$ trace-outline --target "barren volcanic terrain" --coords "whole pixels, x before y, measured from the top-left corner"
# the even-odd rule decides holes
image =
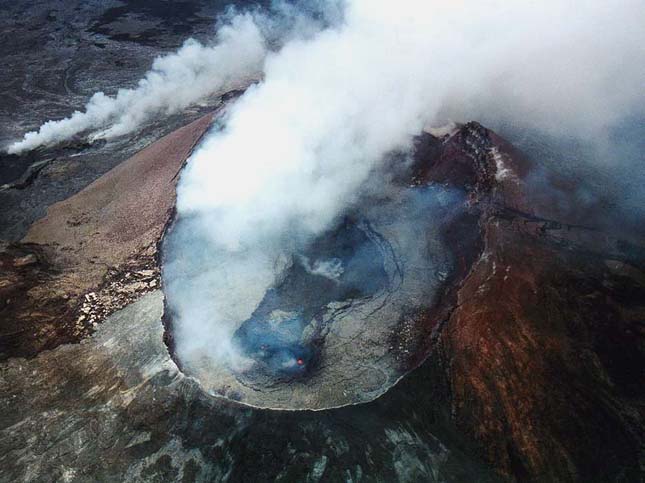
[[[222,127],[246,86],[213,95],[198,105],[142,125],[133,135],[92,143],[80,135],[65,143],[0,158],[0,481],[641,481],[645,472],[645,228],[613,205],[616,189],[582,198],[583,184],[556,163],[557,148],[548,156],[543,140],[527,131],[489,129],[477,121],[425,129],[414,137],[410,151],[395,152],[368,174],[369,188],[353,194],[344,212],[309,239],[287,241],[290,256],[271,259],[267,273],[238,279],[236,269],[248,260],[245,250],[225,252],[211,240],[210,226],[177,208],[182,176],[209,134]],[[178,46],[187,33],[205,36],[222,5],[193,2],[60,2],[20,2],[8,7],[2,23],[2,55],[15,71],[4,70],[0,107],[1,142],[38,125],[39,120],[62,115],[96,89],[94,77],[112,90],[142,73],[142,60]],[[193,339],[187,319],[193,300],[208,301],[228,301],[226,323]],[[211,356],[220,339],[226,340],[226,357]],[[218,314],[200,306],[199,316],[212,322]]]
[[[332,479],[358,474],[395,474],[402,478],[487,479],[482,460],[507,477],[590,478],[595,475],[636,477],[642,432],[642,325],[645,278],[642,272],[643,246],[638,234],[607,233],[572,223],[550,206],[528,201],[540,196],[523,181],[532,164],[495,134],[471,122],[440,139],[426,133],[418,139],[415,161],[404,185],[453,187],[466,193],[438,236],[452,254],[453,262],[424,308],[410,307],[410,319],[383,341],[394,360],[376,363],[407,376],[384,395],[369,404],[315,413],[277,412],[247,408],[206,393],[176,367],[163,343],[163,299],[158,289],[157,245],[172,212],[173,178],[209,118],[205,118],[158,141],[66,201],[51,208],[47,217],[33,226],[23,243],[10,245],[3,253],[3,320],[21,320],[20,329],[3,336],[4,357],[29,355],[3,362],[3,469],[15,478],[66,471],[85,476],[220,475],[243,478],[242,458],[274,448],[296,446],[260,469],[267,478],[323,474]],[[340,404],[310,402],[325,395],[310,376],[275,380],[267,396],[244,396],[244,389],[231,389],[223,395],[255,405],[272,407],[281,388],[295,387],[302,404]],[[144,216],[138,204],[122,198],[106,212],[104,196],[139,171],[148,169],[147,181],[127,193],[153,211]],[[359,365],[340,373],[328,364],[313,373],[328,380],[323,385],[342,391],[342,374],[368,382]],[[100,325],[82,345],[57,345],[80,339],[90,318]],[[349,357],[370,360],[359,339],[347,352]],[[36,443],[26,437],[31,426],[49,428]],[[66,432],[43,452],[37,448],[64,426]],[[17,286],[35,299],[10,301]],[[80,246],[73,245],[79,232],[88,234]],[[331,351],[335,343],[325,340],[321,350]],[[136,304],[118,310],[147,292]],[[160,201],[146,204],[153,192]]]

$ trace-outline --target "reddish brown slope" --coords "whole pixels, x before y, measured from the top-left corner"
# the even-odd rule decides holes
[[[479,213],[479,230],[484,249],[459,287],[451,313],[435,346],[446,372],[453,415],[459,427],[477,442],[483,455],[502,474],[516,480],[577,481],[621,480],[636,481],[644,474],[638,463],[644,435],[645,367],[644,325],[645,315],[645,244],[632,243],[639,235],[612,233],[566,224],[584,218],[589,226],[594,224],[593,216],[572,213],[573,200],[564,213],[559,205],[550,202],[543,185],[537,186],[528,181],[535,167],[495,135],[476,124],[469,124],[443,143],[439,151],[426,158],[422,174],[425,179],[457,185],[468,190],[472,210]]]

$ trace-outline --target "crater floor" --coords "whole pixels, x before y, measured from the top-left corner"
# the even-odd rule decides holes
[[[206,391],[254,406],[278,409],[322,409],[369,401],[383,394],[407,372],[417,349],[417,342],[427,328],[421,315],[431,307],[453,267],[451,256],[443,237],[443,230],[463,204],[463,196],[441,187],[400,185],[379,200],[365,199],[333,227],[288,256],[274,261],[272,277],[260,278],[251,273],[241,279],[236,274],[241,262],[211,245],[207,236],[197,235],[204,228],[192,220],[177,219],[167,234],[162,248],[164,289],[167,299],[166,327],[173,342],[173,355],[184,372],[197,380]],[[236,313],[223,320],[218,312],[225,312],[220,299],[209,285],[214,278],[216,286],[235,307]],[[221,352],[222,338],[230,346],[225,354]],[[416,334],[407,341],[399,337],[401,333]],[[200,326],[195,326],[192,318],[198,318]]]

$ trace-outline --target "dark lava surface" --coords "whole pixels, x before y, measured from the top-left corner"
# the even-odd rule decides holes
[[[320,356],[320,345],[323,341],[326,328],[322,316],[325,306],[331,303],[371,297],[388,286],[390,281],[384,267],[383,255],[377,244],[362,230],[358,228],[353,220],[345,219],[337,228],[315,242],[301,258],[295,257],[279,279],[276,285],[268,290],[255,311],[235,332],[233,342],[245,356],[254,360],[260,367],[251,377],[291,378],[303,376],[315,369]],[[313,272],[308,260],[318,258],[331,261],[332,268],[343,272],[326,276]],[[276,311],[285,315],[275,330],[269,321]],[[312,332],[303,341],[303,333],[309,320],[316,320]]]
[[[155,56],[175,51],[189,36],[204,41],[214,32],[215,18],[229,5],[249,6],[260,2],[244,1],[164,1],[142,0],[123,2],[112,0],[75,1],[71,0],[2,1],[0,20],[0,57],[3,67],[0,71],[0,146],[3,150],[11,142],[21,138],[27,132],[36,129],[45,121],[61,119],[82,108],[94,92],[102,91],[109,95],[115,94],[117,89],[132,87],[150,67]],[[203,105],[149,123],[132,136],[90,146],[80,139],[56,147],[16,156],[0,153],[0,239],[16,241],[23,237],[30,224],[45,213],[46,207],[73,194],[159,137],[210,111],[220,100],[213,99]],[[47,160],[46,165],[33,165]]]

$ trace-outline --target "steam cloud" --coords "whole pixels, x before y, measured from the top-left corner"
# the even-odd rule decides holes
[[[595,136],[629,116],[642,114],[645,97],[645,5],[642,0],[532,1],[346,0],[341,19],[308,36],[293,36],[272,53],[253,16],[241,14],[219,32],[216,45],[207,48],[191,40],[174,55],[159,59],[136,90],[121,90],[114,99],[96,93],[84,111],[61,121],[50,121],[9,148],[14,153],[63,140],[82,131],[101,128],[93,137],[110,137],[131,131],[151,116],[172,112],[250,76],[264,76],[260,83],[252,86],[229,109],[222,126],[207,137],[189,161],[178,187],[178,226],[167,247],[165,281],[174,305],[178,354],[229,358],[231,324],[247,318],[275,274],[276,264],[294,254],[309,239],[329,227],[358,196],[371,174],[389,153],[409,149],[413,137],[425,127],[451,120],[498,119],[554,133],[565,132],[572,136]]]
[[[385,85],[392,92],[398,82],[414,84],[413,93],[398,92],[397,96],[426,110],[423,117],[434,120],[438,115],[455,120],[498,117],[555,133],[565,130],[571,135],[597,133],[634,111],[643,114],[645,63],[643,24],[645,7],[643,0],[619,0],[611,3],[594,0],[580,4],[562,0],[531,1],[506,3],[499,0],[450,2],[409,0],[395,6],[386,1],[348,0],[344,3],[345,22],[339,22],[306,44],[312,55],[328,55],[320,49],[334,48],[331,36],[344,45],[337,59],[311,59],[323,77],[345,78],[349,84],[331,97],[338,100],[368,76],[373,80],[363,96],[387,97],[389,93],[375,90]],[[99,91],[90,99],[83,112],[77,111],[65,119],[47,122],[8,147],[9,153],[18,153],[62,141],[91,130],[90,140],[127,134],[154,116],[173,113],[216,93],[221,92],[261,76],[267,49],[267,36],[279,36],[280,25],[288,31],[312,29],[312,22],[297,14],[297,6],[281,3],[275,9],[278,20],[247,13],[235,16],[219,30],[211,47],[190,39],[176,53],[156,59],[150,70],[135,89],[122,89],[112,98]],[[338,19],[339,1],[315,1],[317,12],[328,19]],[[300,43],[299,39],[283,48],[277,57],[289,55]],[[292,75],[298,77],[298,66],[291,66]],[[425,91],[422,97],[413,97],[419,91]]]
[[[307,240],[326,229],[355,200],[369,178],[389,152],[407,150],[413,137],[425,127],[449,119],[461,121],[486,114],[551,132],[565,130],[573,136],[601,132],[643,104],[644,13],[642,2],[626,0],[609,3],[595,0],[582,4],[559,0],[536,2],[469,1],[453,2],[351,0],[345,3],[344,20],[306,39],[294,39],[264,59],[264,81],[250,88],[229,110],[222,129],[210,135],[190,160],[178,186],[178,232],[168,245],[165,278],[176,321],[178,354],[186,361],[196,361],[201,357],[237,357],[227,341],[236,324],[248,317],[274,276],[276,261],[289,259]]]
[[[271,230],[282,233],[294,220],[314,234],[328,225],[387,152],[405,149],[422,128],[447,116],[461,120],[475,117],[471,112],[493,112],[549,130],[566,130],[569,134],[604,130],[643,103],[645,72],[644,25],[645,11],[641,1],[625,0],[611,3],[592,1],[582,5],[560,0],[541,2],[433,2],[410,0],[396,7],[386,1],[354,0],[347,3],[343,24],[322,31],[311,39],[290,41],[277,53],[269,54],[264,64],[264,82],[251,88],[231,109],[222,132],[209,136],[189,164],[179,189],[178,210],[184,214],[218,213],[219,223],[212,236],[231,248],[258,236],[258,227],[268,224]]]

